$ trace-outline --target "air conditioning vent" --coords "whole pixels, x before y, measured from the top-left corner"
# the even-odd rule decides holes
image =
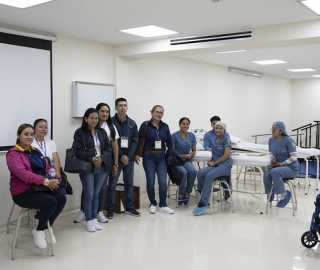
[[[191,44],[196,43],[213,42],[229,40],[239,40],[252,39],[253,35],[253,30],[244,30],[244,31],[225,33],[217,34],[213,35],[203,36],[187,37],[183,38],[171,39],[170,41],[170,45],[176,45]]]

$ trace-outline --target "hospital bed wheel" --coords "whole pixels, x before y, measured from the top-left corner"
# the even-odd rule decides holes
[[[307,248],[311,248],[317,245],[318,241],[318,237],[316,233],[310,234],[309,235],[309,231],[305,232],[301,237],[301,242],[303,246]]]

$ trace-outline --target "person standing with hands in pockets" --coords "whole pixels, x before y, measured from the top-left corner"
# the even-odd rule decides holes
[[[135,217],[139,217],[140,213],[134,208],[133,203],[133,193],[134,171],[134,158],[136,150],[138,145],[139,137],[137,126],[134,120],[127,116],[128,104],[126,98],[118,98],[115,102],[115,108],[117,112],[113,118],[112,116],[112,122],[115,126],[119,134],[120,138],[118,138],[119,157],[118,160],[114,160],[113,166],[118,168],[117,174],[110,176],[108,185],[107,198],[107,219],[114,219],[115,190],[121,171],[123,172],[123,179],[125,191],[125,214],[127,214]]]

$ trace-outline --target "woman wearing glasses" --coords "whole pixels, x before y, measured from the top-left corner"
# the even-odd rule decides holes
[[[147,183],[147,192],[150,203],[149,214],[155,214],[157,209],[157,202],[155,198],[155,192],[154,188],[155,182],[155,175],[157,174],[159,189],[159,211],[168,214],[174,214],[173,210],[167,206],[166,201],[167,183],[166,185],[167,173],[166,157],[165,153],[167,148],[172,150],[172,141],[169,126],[165,123],[161,121],[164,113],[164,108],[160,105],[155,105],[151,111],[151,120],[142,123],[139,130],[139,138],[145,137],[144,151],[143,156],[143,166],[145,171]],[[134,161],[139,164],[140,159],[137,154]]]
[[[284,122],[277,121],[273,123],[271,131],[272,131],[272,136],[269,140],[269,150],[271,153],[271,162],[273,167],[271,169],[264,173],[264,182],[266,195],[270,193],[272,185],[273,183],[274,187],[273,192],[270,196],[268,195],[268,201],[273,201],[274,197],[274,193],[282,196],[276,207],[285,207],[290,200],[292,195],[290,191],[286,190],[284,186],[283,178],[293,178],[298,175],[300,166],[297,160],[296,144],[295,144],[294,140],[287,135],[286,128]]]

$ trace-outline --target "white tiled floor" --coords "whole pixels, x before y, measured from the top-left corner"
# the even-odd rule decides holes
[[[297,187],[298,203],[298,210],[295,217],[292,216],[292,210],[287,208],[281,209],[273,208],[270,214],[259,214],[259,207],[258,200],[250,195],[234,193],[235,205],[235,213],[230,213],[230,206],[226,203],[214,203],[214,213],[196,217],[191,214],[196,202],[192,199],[188,206],[182,206],[176,209],[174,200],[169,203],[176,212],[172,215],[157,212],[154,216],[148,213],[148,199],[144,193],[141,197],[141,217],[134,217],[123,214],[115,214],[115,218],[106,224],[102,224],[103,229],[99,232],[90,233],[85,230],[84,223],[74,224],[73,220],[77,212],[67,213],[59,217],[54,226],[54,232],[58,242],[54,245],[55,257],[50,257],[47,249],[41,250],[35,247],[30,227],[21,227],[15,261],[11,261],[11,248],[14,232],[14,227],[7,235],[5,226],[0,228],[0,269],[22,270],[35,269],[75,269],[79,270],[86,269],[197,269],[237,269],[282,270],[291,269],[295,270],[320,268],[320,249],[319,245],[312,249],[304,248],[300,241],[301,235],[309,229],[312,214],[314,210],[313,202],[318,193],[315,189],[315,183],[313,179],[308,195],[304,195],[304,185]]]

